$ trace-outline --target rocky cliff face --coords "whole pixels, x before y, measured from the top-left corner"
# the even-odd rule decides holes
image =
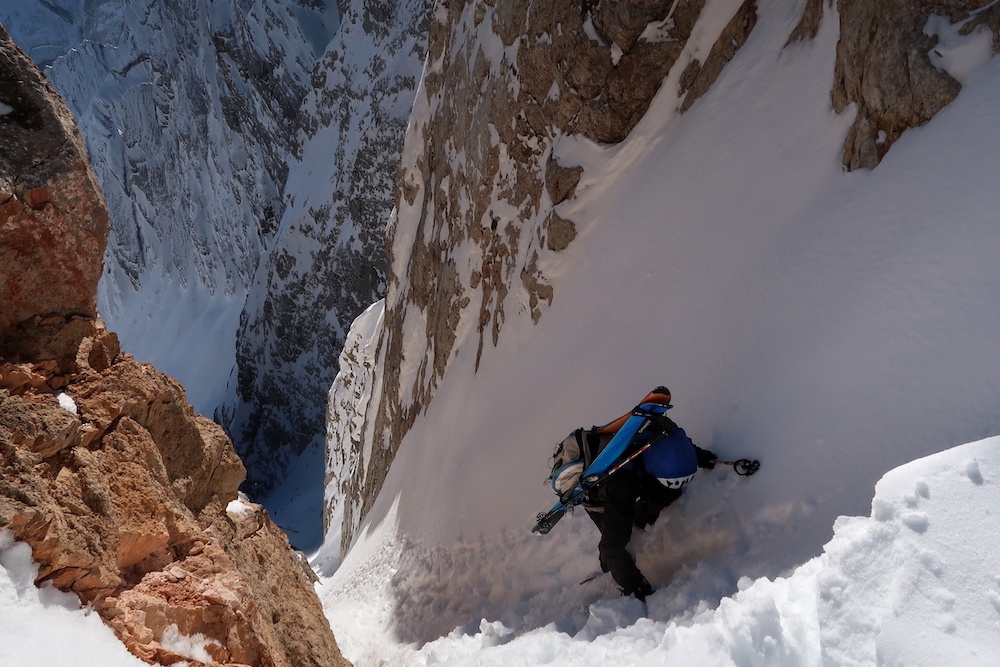
[[[327,494],[327,517],[333,531],[341,527],[345,549],[372,502],[403,436],[430,400],[459,344],[473,345],[478,360],[487,345],[496,345],[506,320],[526,316],[537,322],[554,293],[540,266],[574,240],[576,225],[558,214],[556,206],[572,196],[581,171],[553,158],[553,145],[562,135],[579,134],[600,142],[621,142],[640,119],[690,37],[704,2],[687,2],[557,3],[439,3],[431,22],[428,58],[401,161],[395,215],[389,230],[390,275],[371,382],[341,376],[339,384],[348,393],[331,395],[331,421],[357,425],[353,387],[366,386],[364,426],[348,428],[349,438],[329,444],[332,482]],[[475,331],[464,341],[461,331]]]
[[[292,163],[285,191],[286,210],[271,251],[261,262],[243,315],[237,343],[238,380],[235,400],[218,413],[218,418],[230,428],[249,467],[252,488],[264,491],[276,482],[290,459],[312,444],[317,466],[321,464],[324,397],[338,370],[338,355],[350,322],[385,291],[384,229],[392,207],[392,193],[400,150],[425,53],[429,0],[344,2],[340,31],[313,70],[310,90],[300,111],[299,155]]]
[[[0,28],[0,142],[12,148],[0,155],[0,252],[4,294],[0,309],[0,528],[28,543],[39,566],[38,583],[48,582],[92,605],[132,652],[149,663],[166,665],[189,659],[179,635],[201,644],[216,664],[265,665],[344,665],[304,566],[260,507],[237,499],[237,489],[246,473],[221,427],[193,412],[179,383],[120,351],[116,334],[107,331],[96,312],[96,291],[108,229],[107,211],[68,111],[42,76]]]
[[[580,169],[557,163],[552,149],[561,136],[576,134],[607,144],[625,139],[665,80],[670,82],[680,112],[697,113],[697,103],[751,35],[757,20],[756,0],[705,3],[701,0],[602,0],[579,3],[473,1],[438,3],[431,23],[429,53],[403,155],[397,189],[397,213],[389,228],[390,271],[383,317],[366,316],[349,339],[343,370],[331,393],[329,410],[327,516],[331,531],[341,530],[344,549],[376,496],[403,436],[427,405],[460,347],[479,358],[514,318],[539,319],[556,295],[543,269],[576,237],[576,223],[559,215],[559,202],[572,198]],[[985,24],[997,34],[997,5],[983,0],[928,2],[839,0],[837,7],[819,0],[799,2],[802,19],[788,43],[814,36],[821,21],[839,21],[841,35],[836,62],[831,64],[831,103],[838,112],[856,111],[856,121],[845,141],[842,159],[846,168],[874,167],[903,131],[926,122],[956,95],[960,84],[932,61],[935,39],[924,31],[933,13],[964,24],[963,31]]]

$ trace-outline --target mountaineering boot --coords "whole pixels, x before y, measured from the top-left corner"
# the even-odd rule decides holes
[[[644,576],[640,575],[638,580],[630,586],[626,588],[622,588],[622,596],[632,596],[643,602],[645,602],[647,596],[651,595],[654,591],[649,583]]]

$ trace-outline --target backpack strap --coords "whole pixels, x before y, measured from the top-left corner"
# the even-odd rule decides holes
[[[585,465],[585,470],[590,465],[599,453],[599,440],[593,428],[589,430],[582,428],[578,428],[575,432],[576,439],[582,453]]]

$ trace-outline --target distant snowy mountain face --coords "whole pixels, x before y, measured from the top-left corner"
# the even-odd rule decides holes
[[[216,416],[230,428],[250,469],[251,488],[264,492],[279,480],[290,459],[309,447],[317,466],[322,466],[325,396],[338,370],[338,357],[350,322],[385,291],[384,229],[392,208],[392,193],[402,142],[426,51],[426,33],[430,2],[423,0],[371,2],[359,0],[344,4],[340,31],[313,71],[310,91],[302,107],[299,156],[291,164],[284,196],[285,209],[272,248],[258,269],[243,317],[237,341],[238,382],[235,396]]]
[[[271,0],[150,3],[142,0],[109,0],[83,3],[57,0],[43,3],[0,2],[0,18],[15,40],[42,66],[75,115],[109,206],[112,228],[100,294],[101,310],[110,327],[121,334],[125,348],[182,380],[198,409],[209,414],[222,398],[235,357],[234,342],[240,312],[262,252],[269,248],[285,206],[282,193],[288,173],[288,157],[297,149],[298,109],[309,88],[312,67],[338,25],[337,4],[324,0]]]
[[[83,4],[65,1],[30,5],[0,0],[0,20],[9,26],[16,40],[42,65],[77,117],[110,209],[113,227],[101,292],[102,313],[127,350],[180,378],[199,411],[216,416],[229,430],[250,469],[250,487],[263,491],[279,479],[287,461],[313,442],[319,463],[325,394],[336,374],[344,333],[355,316],[385,292],[384,234],[403,136],[424,58],[429,2],[358,2],[338,4],[318,0],[149,4],[122,0]],[[227,389],[232,367],[239,369]]]
[[[389,228],[390,271],[384,308],[367,313],[347,340],[340,374],[329,397],[326,513],[329,535],[340,532],[344,551],[376,497],[402,439],[432,399],[450,365],[459,355],[474,356],[477,369],[488,343],[497,346],[505,326],[528,319],[537,323],[556,297],[557,283],[545,271],[559,272],[559,255],[577,236],[577,223],[557,213],[559,202],[572,202],[582,169],[554,160],[553,145],[562,137],[575,134],[606,144],[622,141],[642,117],[666,76],[676,89],[682,114],[706,92],[756,28],[759,6],[755,0],[600,2],[568,5],[526,1],[494,5],[488,2],[438,3],[431,22],[429,54],[402,156],[396,214]],[[839,20],[840,39],[831,69],[831,104],[837,112],[857,111],[840,157],[847,169],[875,166],[906,128],[923,124],[955,97],[960,85],[940,67],[942,55],[934,50],[934,28],[964,20],[966,34],[987,24],[996,35],[998,5],[979,1],[934,4],[841,0],[833,13],[822,0],[800,2],[801,21],[788,35],[788,44],[815,37],[825,11],[828,21]]]

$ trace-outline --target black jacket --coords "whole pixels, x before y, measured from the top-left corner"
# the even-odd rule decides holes
[[[662,510],[681,496],[683,490],[667,488],[654,477],[646,472],[640,461],[616,472],[597,488],[589,493],[585,501],[585,509],[600,531],[599,556],[602,570],[610,573],[625,595],[633,595],[641,599],[652,593],[652,588],[636,565],[633,557],[627,549],[634,526],[641,528],[654,523]],[[712,467],[716,457],[710,451],[695,447],[700,467]]]

